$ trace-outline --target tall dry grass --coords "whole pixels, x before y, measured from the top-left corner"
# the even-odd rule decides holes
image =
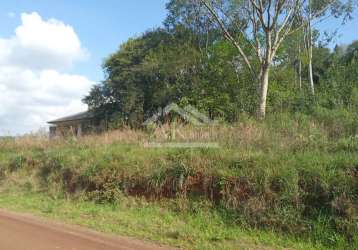
[[[0,140],[0,150],[21,151],[35,149],[40,149],[45,150],[51,148],[64,147],[75,144],[85,146],[83,147],[109,145],[118,143],[127,144],[142,144],[146,142],[212,142],[219,143],[221,147],[226,147],[230,148],[234,147],[264,149],[285,149],[290,150],[294,148],[306,147],[308,145],[323,143],[328,141],[330,132],[322,124],[312,120],[287,119],[279,122],[275,119],[264,123],[259,122],[252,119],[248,119],[234,124],[221,124],[213,126],[208,126],[198,127],[186,124],[176,124],[175,127],[170,124],[166,124],[158,126],[152,129],[136,129],[124,128],[116,130],[112,130],[101,134],[93,134],[80,137],[60,137],[51,139],[45,134],[34,134],[5,139]]]
[[[221,211],[234,212],[236,219],[255,227],[263,227],[288,232],[310,234],[318,222],[322,229],[319,233],[326,232],[324,238],[330,241],[334,235],[351,238],[358,229],[354,221],[357,216],[357,203],[358,139],[355,134],[353,119],[345,120],[341,118],[329,123],[322,118],[318,120],[304,115],[296,116],[282,114],[270,117],[263,123],[248,118],[234,124],[223,124],[207,127],[196,127],[185,124],[166,124],[151,129],[135,130],[127,128],[111,131],[98,135],[90,135],[79,138],[69,137],[51,140],[45,135],[29,135],[0,141],[0,180],[6,180],[33,188],[37,185],[52,196],[63,195],[70,197],[76,196],[101,202],[115,202],[123,195],[145,196],[154,199],[198,198],[213,201],[213,206],[220,205]],[[149,149],[140,146],[147,141],[152,142],[216,142],[221,146],[217,149]],[[319,218],[330,223],[320,225]]]

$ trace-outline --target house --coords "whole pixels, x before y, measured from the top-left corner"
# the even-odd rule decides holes
[[[86,111],[69,116],[47,122],[50,124],[49,132],[50,138],[58,136],[81,136],[98,130],[100,127],[96,121],[94,113],[90,111]]]

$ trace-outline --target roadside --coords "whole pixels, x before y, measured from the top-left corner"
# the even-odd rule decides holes
[[[51,221],[37,218],[33,216],[9,212],[4,210],[0,210],[0,248],[10,250],[42,250],[61,249],[92,250],[149,250],[160,249],[164,250],[169,248],[163,247],[134,239],[130,238],[109,236],[78,227],[55,223]]]
[[[55,199],[43,194],[35,193],[23,193],[15,191],[10,193],[0,193],[0,207],[13,211],[29,213],[73,225],[80,225],[101,232],[117,235],[129,236],[183,249],[258,249],[262,250],[281,249],[324,249],[313,245],[309,242],[300,241],[269,232],[262,231],[246,230],[236,226],[230,227],[224,224],[219,216],[209,211],[197,213],[196,216],[175,214],[159,204],[153,204],[137,199],[125,199],[116,206],[108,204],[96,204],[91,202],[67,200],[59,198]],[[122,237],[118,239],[128,239]]]

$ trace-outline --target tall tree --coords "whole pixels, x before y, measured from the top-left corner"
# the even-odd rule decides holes
[[[313,52],[313,44],[312,25],[312,0],[308,0],[308,11],[307,30],[308,36],[307,36],[308,58],[309,62],[308,66],[309,70],[309,78],[311,94],[314,95],[315,93],[314,83],[313,76],[313,68],[312,64]]]
[[[355,0],[349,0],[344,3],[340,1],[326,0],[308,0],[307,6],[303,11],[303,18],[307,20],[305,30],[307,34],[306,39],[306,46],[308,58],[308,64],[309,84],[312,96],[315,94],[315,88],[313,66],[313,57],[314,37],[313,35],[314,29],[313,16],[321,17],[323,21],[324,20],[330,17],[338,18],[343,17],[343,21],[342,24],[346,22],[346,20],[352,18],[352,13]]]
[[[323,18],[327,10],[331,7],[343,4],[337,0],[323,0],[319,6],[315,8],[315,12],[309,11],[309,18],[302,18],[307,12],[311,0],[245,0],[241,1],[237,0],[193,0],[204,6],[207,9],[208,13],[221,29],[226,39],[230,41],[237,50],[243,61],[250,70],[255,80],[258,84],[258,105],[257,114],[259,119],[264,119],[266,114],[267,93],[268,93],[270,69],[273,64],[277,52],[285,38],[292,33],[300,29],[317,18]],[[239,41],[241,36],[246,37],[257,58],[253,58],[244,51],[243,46]],[[258,69],[255,68],[255,62],[258,62]]]

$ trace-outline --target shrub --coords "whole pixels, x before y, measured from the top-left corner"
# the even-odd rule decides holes
[[[149,135],[135,131],[113,131],[102,136],[98,135],[79,139],[71,142],[67,140],[53,142],[40,150],[37,144],[17,153],[15,145],[8,144],[6,153],[0,152],[2,170],[11,170],[13,175],[23,172],[29,177],[33,172],[39,181],[41,190],[53,195],[64,194],[69,197],[83,197],[99,203],[119,203],[124,196],[143,197],[151,201],[164,199],[173,201],[178,212],[182,210],[194,213],[207,205],[225,217],[229,217],[230,223],[279,231],[308,237],[332,246],[341,246],[345,240],[352,245],[357,241],[354,234],[358,227],[355,221],[357,217],[358,167],[357,141],[354,133],[355,115],[344,111],[336,113],[326,109],[316,109],[314,117],[302,113],[269,115],[265,123],[246,118],[236,124],[222,125],[212,128],[204,128],[180,127],[182,132],[195,138],[216,139],[222,147],[218,149],[176,149],[164,148],[160,149],[142,148],[129,136],[145,142]],[[34,184],[30,190],[37,189]]]

